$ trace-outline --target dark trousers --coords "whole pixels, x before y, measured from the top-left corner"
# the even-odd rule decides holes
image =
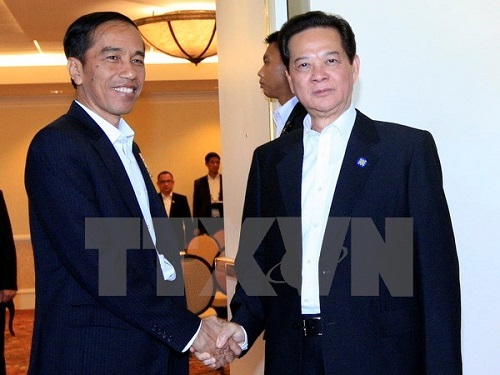
[[[2,328],[0,338],[0,375],[5,375],[6,373],[6,367],[4,355],[4,348],[5,330],[5,326],[6,308],[5,304],[1,303],[0,304],[0,325]]]
[[[302,337],[302,366],[300,374],[303,375],[325,375],[324,362],[323,357],[323,353],[322,336],[314,336],[310,337]]]

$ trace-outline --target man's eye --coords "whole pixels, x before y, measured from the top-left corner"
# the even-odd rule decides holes
[[[310,64],[308,63],[301,63],[296,66],[296,69],[300,71],[308,70],[310,68]]]

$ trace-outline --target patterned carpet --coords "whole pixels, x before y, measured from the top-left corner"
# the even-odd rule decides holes
[[[5,355],[7,367],[7,375],[17,375],[26,374],[28,368],[33,320],[33,310],[18,310],[15,315],[14,326],[15,336],[10,336],[7,329],[5,333]],[[195,359],[190,359],[190,375],[211,375],[220,374],[219,370],[212,370],[205,367]],[[230,375],[229,365],[225,369],[225,374]],[[8,319],[8,312],[5,317]]]

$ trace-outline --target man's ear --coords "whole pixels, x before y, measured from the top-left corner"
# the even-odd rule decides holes
[[[294,95],[295,95],[294,87],[289,73],[288,68],[286,68],[285,71],[285,75],[287,79],[291,90]]]
[[[73,81],[77,86],[82,84],[83,76],[82,78],[83,66],[81,62],[81,61],[76,58],[72,57],[69,57],[67,63],[67,69],[71,78]]]

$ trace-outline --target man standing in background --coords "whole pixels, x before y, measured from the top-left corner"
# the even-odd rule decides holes
[[[158,174],[157,181],[157,186],[160,191],[158,195],[162,201],[168,217],[176,220],[168,220],[174,228],[174,232],[179,239],[185,249],[193,235],[193,225],[187,197],[184,195],[173,192],[173,190],[175,183],[174,177],[169,171],[163,171]]]
[[[7,303],[12,302],[17,290],[17,275],[16,252],[11,224],[7,208],[2,191],[0,189],[0,323],[2,327],[0,339],[0,375],[6,375],[6,365],[4,355],[4,335],[6,314],[5,314]],[[12,308],[11,314],[14,312]]]
[[[275,133],[275,138],[285,133],[302,128],[304,118],[307,114],[306,110],[293,93],[286,77],[286,68],[282,61],[277,42],[278,38],[278,30],[268,35],[265,41],[268,45],[263,57],[263,65],[258,72],[260,86],[264,94],[270,99],[276,99],[281,106],[273,112],[273,118],[276,126]]]
[[[208,170],[208,174],[194,181],[193,204],[193,218],[213,218],[199,223],[198,226],[201,233],[213,233],[223,228],[223,191],[222,176],[219,172],[220,164],[220,156],[215,152],[209,152],[205,157],[205,165]]]

